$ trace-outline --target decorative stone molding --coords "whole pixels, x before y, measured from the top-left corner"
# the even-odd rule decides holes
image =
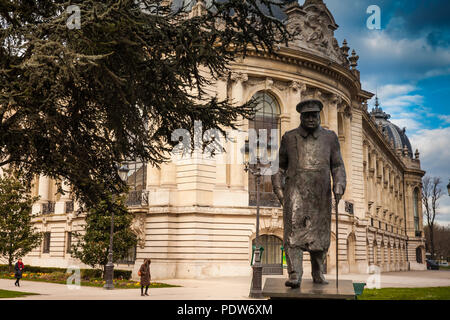
[[[192,7],[190,14],[191,19],[193,17],[200,16],[206,14],[208,11],[205,4],[204,0],[197,0],[196,4]]]
[[[289,88],[294,91],[299,93],[302,94],[307,90],[306,84],[303,83],[298,81],[293,81],[289,84]]]
[[[272,78],[268,77],[265,80],[265,88],[267,89],[271,89],[274,84],[274,82]]]
[[[287,17],[287,29],[295,36],[291,42],[290,46],[306,49],[322,56],[330,59],[342,65],[347,65],[348,62],[344,52],[340,47],[337,40],[334,36],[334,32],[338,27],[333,17],[325,5],[322,1],[306,1],[304,5],[300,7],[298,3],[293,3],[285,10]]]
[[[232,72],[230,77],[232,81],[237,82],[245,83],[246,82],[249,80],[248,74],[240,72]]]
[[[272,90],[276,89],[281,92],[283,92],[289,89],[288,83],[286,82],[275,80],[269,77],[263,78],[250,77],[245,81],[248,87],[261,87],[265,90]]]
[[[144,213],[137,213],[132,223],[131,229],[137,236],[138,240],[138,244],[141,249],[145,249],[145,228],[146,214]]]

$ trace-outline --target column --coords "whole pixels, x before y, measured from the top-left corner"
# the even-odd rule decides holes
[[[337,116],[338,112],[338,106],[343,103],[342,102],[342,98],[341,97],[337,95],[333,95],[329,104],[328,113],[328,115],[329,129],[333,131],[337,134],[338,134],[338,120]]]
[[[147,166],[147,182],[146,189],[149,190],[157,188],[160,186],[161,173],[160,169],[148,163]]]
[[[49,200],[49,186],[50,180],[48,177],[41,175],[39,178],[39,185],[38,194],[42,203]]]
[[[59,201],[56,202],[55,207],[55,214],[62,214],[67,213],[66,206],[66,202],[70,202],[70,191],[71,189],[69,184],[67,180],[63,179],[61,182],[62,189],[64,190],[64,194],[60,195]]]
[[[222,191],[228,188],[227,181],[227,166],[226,155],[225,151],[220,153],[215,156],[216,162],[216,173],[215,177],[216,181],[215,185],[215,189],[222,190]],[[218,79],[216,83],[217,97],[219,101],[223,101],[227,99],[227,93],[228,79],[224,77]],[[223,139],[220,143],[221,146],[226,146],[226,141],[225,137],[220,137]],[[227,151],[229,149],[225,148]]]
[[[244,190],[244,167],[242,161],[239,161],[242,159],[240,155],[241,154],[239,137],[235,137],[238,139],[235,143],[232,143],[231,148],[232,155],[230,167],[230,185],[231,189],[238,190]],[[232,100],[234,104],[239,105],[245,103],[244,98],[244,83],[248,81],[248,75],[243,73],[235,72],[231,76],[231,80],[233,81],[232,92]]]
[[[165,163],[161,164],[160,180],[160,184],[162,188],[168,188],[166,189],[176,188],[176,166],[174,163],[170,162],[169,163]]]
[[[288,113],[281,115],[282,129],[286,132],[294,129],[300,126],[300,114],[296,111],[296,107],[299,102],[304,98],[303,96],[306,91],[307,87],[303,82],[297,81],[292,81],[289,86],[290,90],[289,91],[289,96],[287,100],[289,104],[288,106]],[[283,119],[289,120],[288,124],[283,123]]]
[[[37,214],[42,213],[42,205],[43,203],[47,203],[49,199],[49,178],[45,176],[41,175],[40,174],[38,181],[37,180],[38,186],[38,191],[39,201],[34,204],[33,205],[32,210],[32,214]]]

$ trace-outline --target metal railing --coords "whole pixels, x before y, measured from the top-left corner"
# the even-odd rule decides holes
[[[48,201],[50,202],[43,203],[42,206],[42,214],[50,214],[55,213],[55,202],[54,202]]]
[[[149,191],[143,190],[139,190],[137,191],[131,191],[128,193],[127,202],[127,206],[145,206],[149,204]]]
[[[65,213],[72,213],[74,210],[74,202],[72,201],[66,201],[65,204]]]
[[[345,202],[345,212],[350,213],[348,214],[354,215],[354,207],[353,203],[346,201]]]

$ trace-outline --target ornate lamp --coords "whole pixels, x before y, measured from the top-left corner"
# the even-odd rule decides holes
[[[247,161],[244,165],[244,171],[253,175],[256,179],[257,208],[256,213],[256,230],[255,245],[254,260],[252,259],[254,262],[252,266],[253,271],[251,287],[249,297],[254,298],[262,298],[262,269],[263,269],[261,261],[261,247],[259,243],[259,235],[260,213],[260,192],[259,187],[261,179],[263,175],[260,165],[260,160],[258,156],[257,160],[257,164],[255,169],[251,168],[249,163]]]
[[[113,257],[113,244],[114,222],[114,210],[112,210],[111,224],[110,229],[110,240],[108,254],[108,262],[105,267],[105,282],[104,289],[110,290],[114,288],[113,281],[114,270]],[[128,175],[129,170],[126,164],[121,166],[118,170],[119,176],[122,181],[126,182]]]
[[[130,171],[127,165],[125,164],[119,168],[118,173],[121,180],[125,182],[126,181],[127,181],[128,176],[128,172]]]

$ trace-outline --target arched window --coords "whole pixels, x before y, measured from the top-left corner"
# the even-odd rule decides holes
[[[379,265],[379,259],[378,250],[378,246],[375,240],[373,243],[373,261],[374,265]]]
[[[267,130],[267,141],[268,145],[267,148],[269,157],[271,157],[271,152],[278,152],[278,150],[272,150],[270,143],[272,135],[272,130],[277,130],[278,136],[278,141],[280,141],[281,130],[280,119],[280,108],[276,99],[269,93],[265,91],[261,91],[256,93],[253,98],[256,99],[257,103],[255,116],[253,120],[249,121],[249,129],[255,130],[259,140],[259,136],[260,130],[265,129]],[[260,206],[273,207],[280,207],[280,204],[272,189],[271,176],[266,174],[265,176],[261,177],[260,192]],[[257,198],[256,191],[256,178],[249,172],[249,206],[257,206],[256,199]],[[266,165],[260,165],[263,167]]]
[[[422,249],[421,247],[417,247],[416,250],[416,262],[419,263],[423,263],[422,254]]]
[[[259,238],[259,244],[263,249],[261,258],[261,262],[263,266],[263,275],[276,275],[283,274],[283,252],[282,248],[283,244],[282,239],[281,239],[274,235],[261,235]],[[255,240],[251,243],[255,246]]]
[[[282,264],[282,246],[283,244],[281,239],[274,235],[261,235],[259,238],[259,244],[264,248],[261,261],[262,264]],[[253,245],[255,245],[255,240],[253,240]]]
[[[414,214],[414,221],[416,236],[421,236],[420,232],[420,228],[419,223],[420,223],[419,214],[419,189],[417,188],[416,187],[413,194],[413,198],[414,204],[413,202]]]

